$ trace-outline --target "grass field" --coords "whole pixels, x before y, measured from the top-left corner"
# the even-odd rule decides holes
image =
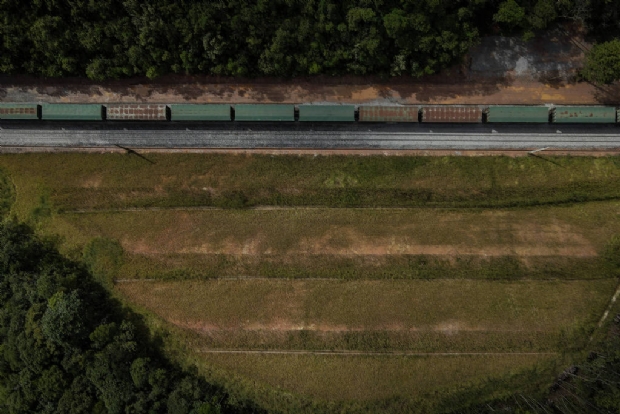
[[[38,154],[0,155],[0,166],[8,172],[19,192],[13,211],[26,219],[44,200],[58,210],[116,208],[155,206],[209,206],[238,207],[250,205],[402,206],[478,207],[531,206],[593,200],[619,199],[620,157],[552,157],[548,161],[534,157],[401,157],[291,156],[200,154],[145,154],[150,162],[130,154]]]
[[[8,178],[0,178],[0,207],[35,226],[39,233],[57,242],[64,254],[83,261],[123,301],[142,313],[150,328],[160,333],[170,355],[178,361],[197,367],[206,378],[225,386],[233,396],[252,399],[268,410],[295,412],[442,412],[513,393],[541,393],[582,350],[617,286],[618,272],[607,259],[609,241],[620,232],[620,157],[519,157],[398,157],[292,156],[146,153],[148,161],[131,154],[109,154],[0,154],[0,169]],[[317,355],[317,350],[462,354],[449,356],[381,355]],[[216,354],[213,350],[303,351],[307,354]],[[131,279],[123,283],[111,284],[114,279]]]
[[[524,278],[598,279],[612,276],[598,257],[613,234],[620,234],[620,202],[613,201],[550,207],[500,210],[390,209],[336,209],[157,211],[70,213],[58,214],[48,221],[47,230],[61,236],[66,250],[79,253],[93,237],[117,240],[124,250],[123,264],[112,277],[135,278],[198,279],[241,276],[356,279],[403,278],[409,279],[430,278],[518,279]]]
[[[591,330],[604,310],[617,283],[614,279],[591,281],[534,281],[502,282],[463,280],[413,281],[259,280],[223,281],[145,282],[122,283],[116,287],[127,299],[177,326],[191,330],[210,338],[210,346],[218,348],[218,337],[227,347],[270,348],[273,342],[281,346],[288,341],[302,349],[321,348],[321,337],[326,339],[323,348],[346,348],[354,343],[368,349],[363,342],[354,342],[355,338],[376,345],[381,339],[400,344],[399,348],[436,352],[456,350],[461,352],[504,351],[511,345],[521,343],[521,348],[530,351],[537,349],[560,351],[578,345],[566,343],[567,339],[574,340],[577,332]],[[303,341],[314,342],[311,347]],[[235,344],[233,338],[241,338]]]
[[[515,373],[550,360],[549,356],[540,355],[470,356],[431,356],[427,357],[405,356],[343,356],[289,355],[227,355],[205,354],[202,358],[219,368],[226,369],[244,377],[251,378],[275,387],[279,387],[323,400],[354,400],[363,401],[396,398],[406,395],[410,398],[421,397],[428,393],[444,389],[465,388],[473,383],[493,378],[500,378],[507,373]]]

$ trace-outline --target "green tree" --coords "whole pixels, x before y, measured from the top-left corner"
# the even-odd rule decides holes
[[[225,394],[196,376],[190,375],[171,365],[161,354],[147,335],[138,335],[134,316],[118,309],[100,286],[95,283],[83,264],[72,262],[61,256],[54,247],[37,239],[29,227],[10,220],[0,225],[0,413],[17,413],[27,412],[48,413],[161,413],[169,411],[180,413],[217,412],[220,406],[226,411],[231,409]],[[99,249],[117,251],[117,245],[102,243]],[[244,411],[242,407],[234,411]]]
[[[511,29],[524,26],[526,22],[526,13],[525,8],[521,7],[515,0],[506,0],[500,4],[499,8],[497,12],[493,17],[493,19],[495,22],[507,25]]]
[[[604,84],[608,84],[620,79],[620,39],[616,39],[611,41],[602,43],[596,45],[587,53],[585,65],[581,73],[588,81]]]
[[[43,334],[53,342],[62,345],[74,344],[82,339],[86,328],[82,316],[85,311],[81,300],[77,291],[74,290],[67,294],[63,291],[56,292],[48,301],[47,308],[41,320]]]

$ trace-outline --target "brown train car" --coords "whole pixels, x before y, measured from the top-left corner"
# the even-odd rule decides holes
[[[419,107],[405,106],[359,106],[359,122],[418,122],[419,114]]]
[[[482,123],[482,110],[477,107],[449,106],[434,106],[432,107],[424,107],[422,110],[422,122],[433,123]]]
[[[167,120],[166,111],[166,105],[162,104],[110,104],[106,106],[106,118],[109,120],[154,120],[163,121]]]

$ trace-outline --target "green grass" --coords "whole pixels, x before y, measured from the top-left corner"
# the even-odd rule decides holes
[[[221,337],[226,347],[270,348],[269,342],[300,344],[302,349],[340,347],[353,350],[357,340],[363,349],[369,349],[385,340],[397,344],[396,349],[411,349],[438,352],[452,347],[461,351],[490,350],[495,343],[495,351],[504,351],[513,343],[522,349],[549,349],[553,343],[556,350],[566,350],[578,347],[574,334],[590,331],[604,310],[618,281],[613,279],[593,281],[536,281],[502,282],[455,280],[421,281],[308,281],[274,280],[154,282],[120,283],[116,287],[129,302],[142,307],[174,325],[209,336],[213,347]],[[536,339],[542,339],[541,347],[537,348]]]
[[[147,255],[124,253],[122,266],[110,269],[106,277],[111,281],[118,279],[203,280],[222,278],[235,278],[240,276],[266,278],[324,278],[350,280],[405,279],[468,279],[501,280],[540,279],[584,280],[616,277],[607,264],[598,258],[544,257],[527,258],[527,264],[515,256],[484,258],[476,256],[464,256],[453,259],[443,257],[423,255],[356,256],[318,255],[274,255],[262,256],[207,254],[169,254]],[[108,260],[104,254],[101,260]]]
[[[476,380],[481,380],[531,367],[540,362],[549,360],[549,356],[516,355],[496,356],[438,356],[426,357],[404,356],[336,356],[294,355],[236,355],[206,354],[202,357],[212,365],[254,380],[298,394],[306,395],[322,400],[350,400],[361,401],[389,399],[406,396],[419,397],[432,391],[439,391],[443,388],[464,388]]]
[[[254,205],[389,206],[484,207],[530,206],[620,198],[620,157],[552,157],[550,162],[534,157],[388,157],[228,155],[220,154],[154,154],[146,154],[153,164],[131,154],[5,154],[0,156],[0,165],[11,174],[20,194],[14,211],[21,217],[26,217],[39,203],[40,190],[49,190],[51,203],[59,210],[116,208],[155,206],[213,206],[234,207]]]
[[[4,217],[8,215],[15,200],[15,193],[13,184],[8,174],[4,170],[0,169],[0,217]]]

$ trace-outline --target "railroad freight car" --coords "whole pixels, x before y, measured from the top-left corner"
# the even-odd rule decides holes
[[[285,104],[239,104],[234,106],[235,114],[235,121],[294,121],[294,106]]]
[[[109,120],[125,120],[130,121],[134,120],[163,121],[167,120],[166,111],[166,105],[162,104],[110,104],[106,105],[107,112],[105,117]]]
[[[482,123],[482,110],[478,107],[450,106],[431,106],[422,108],[422,122],[429,123]]]
[[[103,118],[103,106],[99,104],[42,104],[42,120],[59,120],[92,121],[101,121]]]
[[[555,108],[552,118],[554,123],[616,123],[616,111],[615,107],[589,106],[560,106]]]
[[[487,123],[548,123],[550,113],[548,107],[540,106],[490,106],[487,111]]]
[[[304,122],[355,122],[355,105],[299,105],[299,121]]]
[[[172,121],[231,121],[231,106],[228,104],[172,104],[170,107]]]
[[[2,103],[0,103],[0,119],[5,119],[9,120],[13,119],[17,120],[26,119],[39,119],[39,106],[36,104],[3,103]]]
[[[358,111],[359,115],[359,122],[419,122],[419,107],[415,106],[360,106]]]

